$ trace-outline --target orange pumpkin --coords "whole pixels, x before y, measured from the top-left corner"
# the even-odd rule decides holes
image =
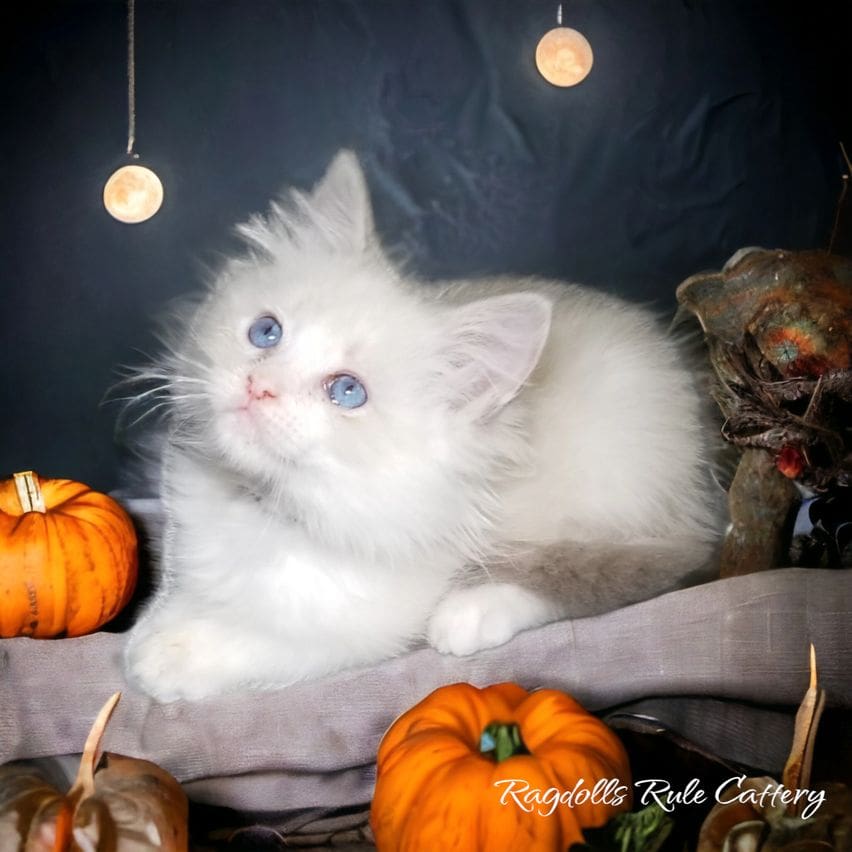
[[[60,479],[39,480],[33,472],[24,472],[0,483],[0,637],[30,636],[38,638],[53,637],[63,633],[72,637],[92,632],[115,616],[129,601],[136,583],[138,558],[136,534],[129,516],[113,499],[77,482]]]
[[[379,852],[417,851],[501,852],[565,850],[583,840],[582,828],[603,826],[614,815],[632,806],[630,765],[623,745],[611,730],[569,696],[553,689],[529,692],[510,682],[481,689],[461,683],[438,689],[398,719],[385,734],[378,752],[376,786],[371,811],[371,825]]]

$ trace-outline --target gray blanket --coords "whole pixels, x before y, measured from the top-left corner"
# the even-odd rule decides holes
[[[784,569],[719,581],[677,592],[593,618],[561,622],[521,634],[505,646],[462,659],[443,656],[430,649],[420,649],[367,669],[347,672],[273,692],[232,695],[196,703],[157,704],[127,686],[118,665],[123,636],[105,633],[65,640],[0,640],[0,761],[80,752],[90,725],[102,703],[117,689],[125,693],[104,739],[106,749],[153,760],[174,774],[196,800],[246,811],[280,812],[303,808],[348,806],[370,800],[376,750],[381,736],[395,717],[438,686],[463,680],[482,685],[511,679],[529,688],[544,686],[567,690],[590,709],[598,710],[657,696],[698,696],[764,705],[797,706],[808,683],[808,644],[813,641],[829,705],[852,708],[852,572]],[[736,761],[739,737],[753,759],[768,766],[778,761],[777,745],[762,747],[754,726],[728,727],[726,735],[708,714],[694,713],[691,729],[679,732],[698,741],[717,739]]]

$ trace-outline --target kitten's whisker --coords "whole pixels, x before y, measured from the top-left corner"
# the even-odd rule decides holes
[[[172,441],[175,445],[179,445],[183,447],[197,447],[206,448],[208,443],[200,439],[192,439],[185,437],[177,437],[173,436]]]
[[[135,375],[126,377],[115,384],[133,384],[148,381],[161,381],[167,384],[174,384],[180,382],[204,384],[209,383],[209,380],[205,378],[186,376],[181,374],[174,373],[147,371],[144,372],[140,371]]]
[[[211,364],[200,361],[188,355],[183,349],[179,349],[167,339],[160,339],[165,353],[156,360],[163,364],[183,364],[194,367],[203,372],[211,372],[212,368]],[[196,332],[191,335],[195,341],[201,341]]]
[[[172,350],[171,354],[175,363],[185,364],[196,368],[204,372],[212,372],[212,365],[209,363],[205,363],[189,356],[184,352],[179,352],[175,350]]]
[[[168,395],[168,385],[163,385],[144,391],[132,396],[116,397],[115,401],[119,402],[123,401],[134,402],[139,402],[154,394],[162,393],[164,397]]]
[[[141,415],[128,424],[127,428],[132,428],[159,410],[168,407],[169,403],[167,402],[161,402],[144,411]]]

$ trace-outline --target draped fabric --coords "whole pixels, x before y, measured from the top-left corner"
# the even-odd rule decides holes
[[[398,715],[441,685],[465,680],[479,686],[510,680],[529,688],[544,686],[567,690],[590,709],[603,710],[641,699],[689,696],[728,702],[724,711],[703,705],[650,703],[632,710],[659,716],[685,737],[724,757],[778,771],[789,747],[790,715],[779,715],[778,707],[795,708],[808,686],[808,646],[813,641],[829,706],[852,709],[852,683],[847,666],[852,652],[852,572],[780,569],[719,581],[673,593],[594,618],[561,622],[521,634],[504,646],[466,658],[445,657],[426,647],[371,667],[263,693],[243,693],[195,702],[158,705],[126,685],[119,664],[123,634],[98,633],[87,637],[52,641],[22,638],[0,641],[0,761],[79,752],[99,707],[116,689],[124,692],[105,739],[105,749],[155,761],[178,777],[193,800],[251,812],[274,812],[350,806],[370,801],[375,757],[381,735]]]

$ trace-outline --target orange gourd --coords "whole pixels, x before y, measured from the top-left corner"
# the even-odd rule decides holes
[[[80,483],[62,479],[39,480],[31,471],[0,482],[0,637],[29,636],[43,638],[64,634],[71,637],[92,632],[115,616],[129,601],[136,582],[138,558],[136,534],[129,516],[113,499]]]
[[[371,811],[371,825],[379,852],[478,852],[550,852],[583,842],[582,828],[603,826],[615,814],[632,808],[629,759],[619,739],[605,724],[582,708],[572,697],[553,689],[529,692],[509,682],[480,689],[461,683],[438,689],[398,719],[385,734],[378,751],[376,786]]]

